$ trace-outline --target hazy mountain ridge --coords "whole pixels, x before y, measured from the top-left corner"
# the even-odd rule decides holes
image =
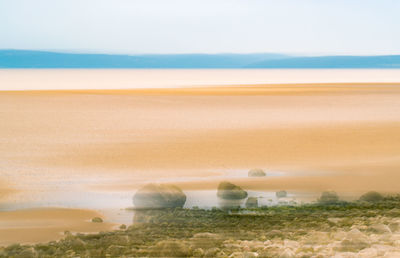
[[[63,53],[40,51],[18,50],[0,50],[0,67],[3,68],[239,68],[247,66],[257,62],[287,57],[285,55],[277,54],[171,54],[159,55],[155,54],[141,55],[125,55],[103,54],[90,54],[68,53]]]
[[[293,57],[281,54],[262,53],[256,54],[156,54],[134,55],[100,54],[65,53],[57,52],[24,50],[0,50],[0,68],[250,68],[348,68],[400,68],[400,55],[370,56],[329,56],[307,57]]]
[[[400,68],[400,55],[387,55],[383,56],[329,56],[307,57],[295,57],[287,58],[276,60],[266,60],[256,63],[249,65],[248,68]]]

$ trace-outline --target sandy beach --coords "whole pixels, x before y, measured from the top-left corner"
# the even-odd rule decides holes
[[[73,209],[51,208],[44,208],[42,209],[33,209],[14,211],[0,212],[0,245],[7,245],[17,243],[22,243],[27,244],[32,243],[45,242],[53,240],[57,240],[65,237],[64,232],[69,231],[72,233],[79,232],[86,233],[103,231],[112,229],[115,225],[111,223],[92,223],[90,220],[94,217],[104,217],[96,211]]]
[[[162,181],[174,182],[184,190],[213,190],[223,177],[249,190],[272,191],[283,189],[290,191],[321,191],[329,189],[357,195],[371,189],[389,193],[398,191],[400,160],[400,83],[318,83],[317,84],[247,85],[216,87],[211,86],[195,88],[111,90],[4,91],[0,93],[0,191],[0,206],[4,211],[25,208],[55,206],[70,208],[100,209],[104,207],[117,210],[131,206],[131,197],[137,188],[147,182]],[[71,231],[95,231],[107,229],[109,224],[97,228],[84,221],[96,214],[87,211],[68,226]],[[43,238],[35,237],[35,241],[45,241],[62,237],[59,232],[65,231],[56,223],[50,228],[43,228]],[[248,169],[259,167],[267,170],[267,177],[259,179],[231,176],[247,174]],[[40,223],[16,229],[7,228],[8,222],[4,222],[0,228],[0,233],[38,227]],[[22,239],[16,234],[8,241],[34,241],[30,234],[24,234]],[[20,217],[42,216],[34,212],[18,211]],[[268,176],[268,171],[281,171],[281,176]],[[113,202],[113,193],[122,193],[120,200]],[[8,212],[0,212],[0,217],[14,217]],[[110,197],[102,201],[103,194]]]

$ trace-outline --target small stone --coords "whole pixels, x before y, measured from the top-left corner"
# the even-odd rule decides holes
[[[291,249],[287,248],[280,254],[279,258],[291,258],[295,257],[295,254]]]
[[[259,169],[252,169],[248,172],[248,176],[251,177],[265,177],[266,175],[267,174],[263,171],[265,170]]]
[[[372,248],[367,248],[365,249],[364,249],[358,252],[357,256],[363,258],[375,257],[379,255],[378,254],[377,250],[376,250]]]
[[[94,219],[93,217],[91,221],[94,223],[102,223],[103,221],[103,219],[99,217],[94,217]]]
[[[373,224],[375,225],[371,225],[368,229],[372,232],[381,234],[386,233],[392,233],[390,229],[387,225],[381,224]]]
[[[277,199],[278,198],[282,198],[287,197],[287,192],[284,190],[280,190],[282,191],[277,191],[276,194]]]
[[[258,206],[258,198],[256,197],[248,197],[248,199],[247,199],[245,204],[246,208],[257,208]]]

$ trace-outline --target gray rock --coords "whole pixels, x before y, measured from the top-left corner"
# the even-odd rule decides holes
[[[374,191],[370,191],[362,195],[359,200],[361,201],[372,202],[378,202],[383,200],[385,198],[379,193]]]
[[[133,202],[136,209],[151,209],[170,208],[183,207],[186,201],[186,196],[181,189],[174,185],[168,184],[148,184],[143,187],[139,189],[136,193],[133,198]]]
[[[294,258],[295,256],[295,254],[291,249],[287,248],[280,254],[281,255],[278,257],[282,258]]]
[[[333,204],[338,202],[339,200],[339,198],[336,192],[332,191],[324,191],[321,195],[319,199],[318,200],[319,203],[324,204]]]
[[[266,175],[267,174],[263,171],[265,170],[259,169],[252,169],[248,172],[248,176],[251,177],[265,177]]]
[[[277,191],[276,194],[277,199],[278,198],[282,198],[287,197],[287,192],[284,190],[280,190],[282,191]]]
[[[400,223],[398,222],[393,222],[388,225],[388,226],[392,232],[396,232],[400,230]]]
[[[222,199],[231,200],[238,200],[245,199],[248,195],[246,191],[245,191],[240,187],[229,182],[225,181],[224,181],[219,184],[218,189],[217,196]]]
[[[257,208],[258,206],[258,198],[256,197],[248,197],[248,199],[247,199],[245,204],[246,208]]]
[[[346,234],[346,238],[342,241],[341,241],[339,249],[341,251],[349,251],[353,252],[358,251],[367,247],[370,245],[370,241],[368,237],[357,229],[353,229]]]
[[[372,232],[381,234],[388,233],[392,233],[389,227],[383,224],[376,224],[372,225],[367,229]]]
[[[247,192],[245,191],[240,187],[225,181],[219,184],[218,189],[217,195],[219,204],[222,209],[224,210],[228,210],[235,209],[240,207],[247,196]]]

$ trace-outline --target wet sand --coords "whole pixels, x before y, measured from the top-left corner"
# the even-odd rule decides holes
[[[31,243],[45,242],[53,240],[63,239],[65,231],[86,233],[110,230],[116,225],[107,222],[101,223],[92,223],[90,220],[94,217],[104,217],[96,211],[73,209],[51,208],[46,208],[44,209],[35,209],[1,212],[0,213],[0,245],[7,245],[15,243],[22,243],[26,244]]]
[[[212,87],[175,89],[25,91],[4,91],[0,93],[0,181],[8,181],[19,194],[7,195],[7,202],[0,203],[4,210],[40,202],[45,206],[46,200],[44,193],[65,193],[66,198],[77,199],[67,205],[61,200],[55,205],[60,206],[92,208],[91,203],[80,202],[77,196],[67,194],[79,191],[124,192],[131,196],[138,187],[146,182],[159,181],[175,182],[185,190],[214,189],[223,177],[248,189],[271,191],[279,190],[316,191],[331,189],[341,192],[355,192],[360,193],[370,190],[397,192],[400,171],[400,83],[358,83],[332,84],[259,85]],[[280,176],[257,179],[225,176],[232,171],[245,171],[256,167],[285,172]],[[87,230],[78,223],[73,228],[78,231]],[[102,203],[99,199],[99,205],[107,206],[113,200]],[[6,189],[3,183],[0,187],[0,195]],[[1,226],[0,230],[11,230]]]

